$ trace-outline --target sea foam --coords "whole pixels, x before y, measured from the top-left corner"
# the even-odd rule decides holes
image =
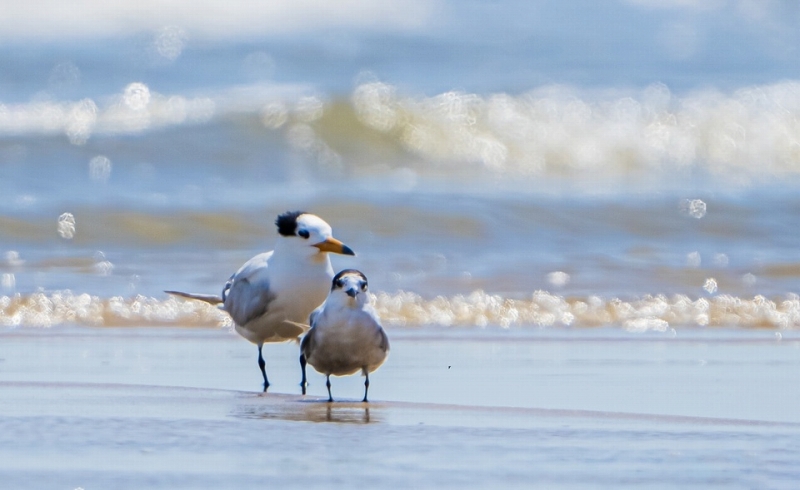
[[[800,328],[800,297],[792,294],[770,299],[759,295],[749,298],[724,295],[694,299],[686,295],[646,296],[632,300],[599,297],[567,298],[544,291],[537,291],[524,299],[514,299],[475,290],[472,294],[425,298],[412,292],[380,293],[372,296],[377,311],[385,325],[391,328],[484,328],[497,329],[614,327],[632,332],[665,331],[671,328],[701,328],[714,327],[792,330]],[[230,328],[232,324],[228,315],[218,308],[203,302],[141,296],[104,298],[66,291],[25,295],[0,296],[0,325],[7,327],[54,327],[66,325],[97,327],[142,326],[166,326]]]

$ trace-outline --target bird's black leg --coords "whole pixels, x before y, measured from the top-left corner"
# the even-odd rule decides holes
[[[259,354],[258,359],[258,364],[262,374],[264,382],[263,385],[263,392],[267,392],[269,385],[268,379],[265,370],[265,362],[263,358],[262,351],[263,343],[258,343],[258,350]]]
[[[306,366],[307,362],[305,356],[301,353],[299,359],[301,367],[302,376],[300,385],[302,390],[302,395],[306,395],[307,387]]]
[[[331,394],[331,390],[330,375],[327,375],[326,378],[326,386],[329,394],[329,398],[328,402],[333,402],[333,399]]]
[[[367,394],[369,386],[369,379],[368,374],[365,370],[365,377],[366,377],[364,385],[365,385],[365,393],[364,397],[362,401],[363,402],[368,403]]]

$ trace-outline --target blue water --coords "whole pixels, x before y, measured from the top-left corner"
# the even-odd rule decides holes
[[[145,21],[129,6],[90,9],[70,23],[53,11],[10,8],[2,31],[7,48],[0,56],[0,185],[2,294],[33,304],[38,292],[51,304],[61,291],[89,295],[99,306],[118,296],[164,302],[163,288],[217,292],[231,272],[249,257],[272,246],[274,216],[290,208],[320,213],[360,256],[333,265],[364,268],[376,292],[419,295],[423,301],[442,296],[454,303],[477,292],[508,300],[536,301],[536,290],[570,301],[568,325],[623,324],[629,320],[658,320],[675,327],[704,325],[795,327],[800,258],[795,237],[800,146],[800,78],[796,72],[798,9],[787,3],[597,2],[412,2],[403,7],[359,2],[335,8],[316,2],[283,10],[247,3],[232,5],[225,23],[213,11],[187,9],[182,13],[156,9]],[[6,307],[0,316],[6,325],[64,324],[46,308],[33,314]],[[635,313],[617,318],[581,314],[583,304],[613,305],[618,297]],[[397,323],[437,324],[442,317],[409,317],[395,310]],[[542,320],[522,315],[512,323],[527,327]],[[183,317],[163,314],[158,321],[180,323]],[[68,234],[58,228],[61,217],[72,223]],[[654,314],[652,300],[670,305]],[[685,313],[688,300],[699,313]]]

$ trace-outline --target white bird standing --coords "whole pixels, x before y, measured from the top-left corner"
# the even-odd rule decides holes
[[[295,340],[307,330],[305,324],[311,312],[325,300],[333,273],[328,252],[349,255],[355,255],[351,249],[333,237],[330,225],[316,215],[295,211],[278,215],[276,223],[279,235],[273,251],[259,254],[247,261],[226,283],[220,296],[167,291],[167,293],[214,304],[222,304],[221,308],[229,314],[235,323],[235,330],[246,339],[258,346],[258,364],[262,374],[264,392],[269,386],[262,351],[263,343]]]
[[[330,375],[341,376],[354,374],[360,371],[365,378],[365,390],[363,402],[368,402],[369,374],[382,365],[386,358],[389,350],[389,341],[369,300],[367,278],[358,270],[348,269],[340,272],[333,278],[331,290],[325,302],[310,315],[311,328],[302,340],[300,361],[302,372],[302,384],[304,394],[306,385],[306,363],[310,364],[318,372],[325,375],[329,397],[328,401],[332,402]]]

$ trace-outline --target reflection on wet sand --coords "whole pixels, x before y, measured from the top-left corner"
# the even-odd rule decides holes
[[[382,422],[381,411],[381,405],[358,402],[338,402],[330,403],[325,400],[309,399],[294,403],[276,402],[272,399],[263,403],[244,403],[236,406],[230,415],[238,418],[317,422],[329,422],[349,424],[365,424],[373,422]]]

